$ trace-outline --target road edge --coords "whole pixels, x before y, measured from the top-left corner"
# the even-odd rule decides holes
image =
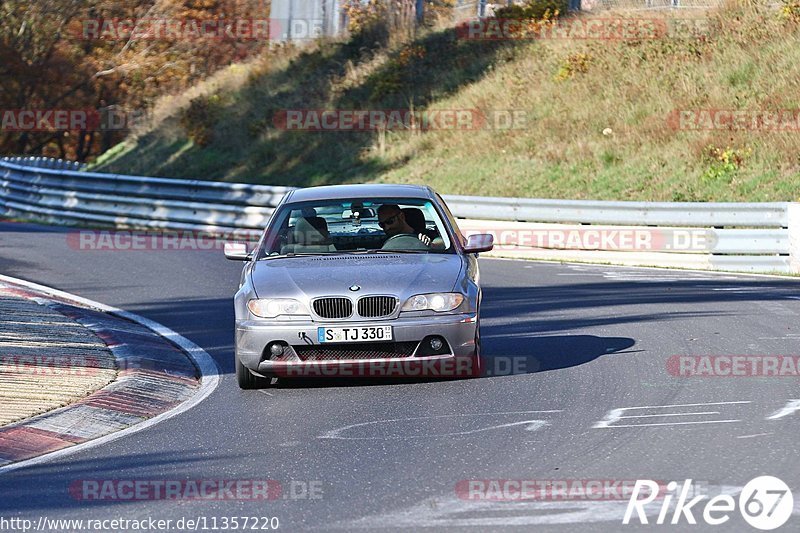
[[[16,284],[56,298],[72,301],[139,324],[182,349],[197,367],[200,374],[200,385],[191,397],[173,408],[141,422],[120,430],[89,441],[0,467],[0,475],[22,468],[36,465],[101,445],[148,428],[179,414],[188,411],[209,396],[218,387],[220,376],[219,367],[210,355],[199,346],[172,330],[148,318],[117,308],[50,287],[33,282],[0,274],[0,281]]]

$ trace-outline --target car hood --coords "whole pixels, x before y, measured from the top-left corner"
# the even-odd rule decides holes
[[[258,261],[252,271],[253,286],[258,298],[273,297],[312,298],[321,296],[344,295],[358,296],[372,294],[395,295],[403,299],[415,294],[431,292],[448,292],[453,290],[462,269],[462,258],[454,254],[375,254],[353,255],[341,254],[269,259]],[[350,291],[350,287],[356,285],[361,288],[357,291]]]

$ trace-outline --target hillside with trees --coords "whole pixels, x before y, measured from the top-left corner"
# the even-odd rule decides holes
[[[1,132],[3,153],[38,153],[90,160],[97,171],[298,186],[360,182],[426,183],[446,193],[533,197],[683,201],[796,201],[800,196],[800,103],[796,88],[800,73],[800,4],[795,0],[780,3],[740,0],[709,10],[602,10],[571,14],[562,0],[535,0],[496,11],[496,18],[483,20],[485,34],[471,39],[476,21],[456,22],[452,0],[430,1],[421,26],[408,16],[409,0],[351,0],[344,5],[349,21],[348,35],[292,45],[248,41],[77,41],[65,37],[91,12],[78,0],[43,0],[39,5],[60,6],[61,14],[42,27],[33,8],[15,9],[3,1],[3,47],[0,68],[16,74],[2,76],[4,107],[120,107],[145,116],[128,131],[12,134]],[[134,2],[123,8],[97,1],[92,4],[104,13],[147,15],[158,6],[177,16],[201,18],[222,8],[239,13],[262,12],[247,1]],[[320,128],[319,117],[332,110],[339,118],[396,113],[421,119],[396,126]],[[472,116],[473,124],[460,127],[425,120],[450,114]]]
[[[179,21],[269,19],[270,0],[38,0],[32,1],[0,0],[0,110],[8,112],[5,127],[0,130],[0,153],[19,155],[34,154],[84,161],[105,151],[123,139],[134,125],[145,120],[157,98],[180,93],[232,63],[246,61],[269,47],[269,39],[239,39],[206,31],[159,36],[151,30],[157,24]],[[36,129],[14,128],[13,118],[24,110],[91,110],[102,124],[89,124],[82,130],[49,128],[48,124]]]

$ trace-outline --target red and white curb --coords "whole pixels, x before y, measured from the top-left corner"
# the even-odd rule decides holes
[[[219,369],[209,354],[187,339],[162,325],[141,316],[45,286],[0,274],[0,282],[8,292],[42,303],[79,322],[103,340],[114,355],[119,369],[118,378],[105,387],[70,405],[0,428],[0,474],[65,456],[140,431],[192,408],[214,391],[219,382]]]

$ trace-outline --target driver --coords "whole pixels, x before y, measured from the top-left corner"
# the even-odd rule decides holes
[[[403,212],[397,204],[382,204],[378,210],[378,224],[386,234],[388,238],[401,234],[406,234],[415,235],[414,229],[407,223]],[[419,240],[427,246],[431,244],[431,238],[421,233],[416,235]]]

